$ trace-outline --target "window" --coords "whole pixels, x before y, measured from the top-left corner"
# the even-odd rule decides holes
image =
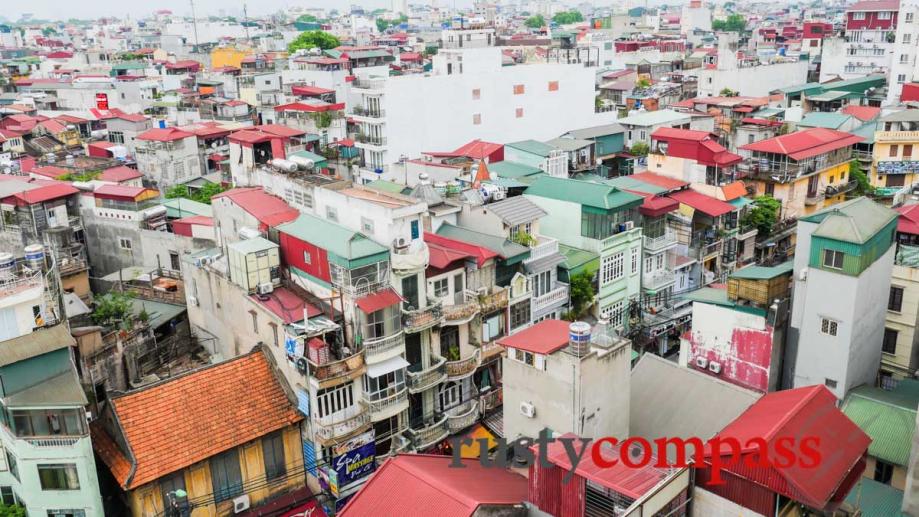
[[[910,33],[907,33],[903,34],[902,42],[905,44],[910,44],[911,42],[911,35]]]
[[[475,113],[477,114],[473,114],[473,124],[476,125],[480,125],[481,123],[481,114]]]
[[[518,107],[517,109],[516,107],[515,114],[516,118],[522,118],[524,113],[523,108]]]
[[[856,12],[854,13],[853,14],[853,19],[856,20],[864,20],[866,16],[866,12]]]
[[[258,328],[257,313],[254,311],[250,310],[249,312],[251,316],[252,325],[254,334],[258,332]]]
[[[898,149],[898,145],[891,145],[889,148],[889,157],[896,157],[897,155]]]
[[[286,469],[283,436],[283,431],[277,431],[261,439],[262,443],[265,466],[266,478],[268,481],[283,477],[286,473]]]
[[[620,326],[624,324],[625,308],[625,300],[620,300],[605,307],[601,312],[601,316],[609,322],[612,327]]]
[[[37,467],[42,490],[79,490],[80,486],[75,464],[61,464],[41,465]]]
[[[873,479],[878,482],[886,484],[890,484],[892,478],[894,467],[893,465],[875,458],[875,470]]]
[[[552,287],[552,276],[551,271],[545,271],[539,273],[533,277],[533,283],[532,287],[533,291],[533,296],[536,297],[542,296],[548,293]]]
[[[838,322],[830,319],[825,318],[821,318],[821,333],[832,336],[836,336],[838,329]]]
[[[333,207],[326,207],[326,218],[331,221],[336,222],[338,221],[337,212],[337,210]]]
[[[0,501],[5,505],[14,505],[18,503],[18,499],[10,486],[0,486]]]
[[[9,451],[5,451],[6,461],[10,472],[16,480],[20,480],[18,469],[18,465],[16,457],[11,453]]]
[[[174,511],[169,502],[175,500],[178,504],[180,501],[187,506],[187,496],[181,499],[176,497],[176,492],[180,490],[185,492],[186,486],[183,471],[178,472],[159,479],[159,483],[164,505],[167,510],[165,514],[167,517],[189,515],[189,512],[183,513]]]
[[[303,260],[305,264],[310,265],[311,265],[311,255],[309,251],[304,251],[303,254]]]
[[[438,298],[445,298],[449,292],[448,281],[447,277],[433,281],[434,292],[434,296]]]
[[[913,15],[914,16],[912,12],[909,12],[905,13],[905,20],[904,18],[905,23],[912,23],[913,19]]]
[[[548,91],[552,92],[554,91],[558,91],[559,87],[559,82],[557,81],[549,81],[548,86]]]
[[[132,250],[132,240],[128,238],[119,238],[119,246],[122,250],[126,250],[128,251]]]
[[[373,221],[365,217],[361,217],[361,231],[369,234],[373,234],[374,230],[374,226]]]
[[[523,84],[518,84],[513,86],[513,94],[516,95],[521,95],[525,93],[525,88]]]
[[[477,88],[472,90],[472,99],[475,100],[479,100],[480,98],[481,93],[480,89]]]
[[[215,504],[238,496],[243,493],[243,488],[242,479],[238,454],[236,449],[232,449],[211,458],[209,462],[212,481],[213,495]]]
[[[85,434],[85,414],[80,410],[70,410],[56,409],[54,410],[15,410],[11,412],[16,436],[22,437],[35,436],[45,436],[62,435],[77,436]]]
[[[516,329],[521,326],[528,324],[531,316],[530,309],[530,301],[526,300],[511,307],[510,312],[510,321],[512,329]]]
[[[897,77],[897,82],[898,84],[902,84],[906,82],[906,75],[904,74],[899,74]]]
[[[909,60],[907,54],[901,54],[900,57],[900,63],[903,64],[907,64]]]
[[[632,275],[637,274],[639,271],[640,249],[636,247],[631,249],[631,271],[630,269]]]
[[[316,397],[317,414],[321,418],[334,414],[352,407],[354,403],[353,396],[353,392],[350,382],[342,385],[318,390]]]
[[[912,154],[913,146],[912,144],[908,144],[903,146],[903,158],[911,158]]]
[[[47,517],[86,517],[85,511],[81,509],[55,509],[53,510],[47,510]]]
[[[844,252],[826,249],[824,250],[823,265],[826,267],[837,269],[843,268]]]
[[[825,381],[825,385],[829,388],[834,390],[837,386],[837,381],[832,379],[826,378]]]
[[[623,275],[624,252],[619,252],[613,255],[604,257],[601,269],[601,285],[604,285],[621,278]]]
[[[892,13],[889,11],[882,11],[878,13],[878,19],[883,20],[887,20],[891,19]]]
[[[108,135],[109,141],[116,144],[124,144],[125,142],[124,136],[123,132],[117,131],[110,131]]]
[[[270,321],[268,324],[272,331],[273,341],[276,347],[280,347],[281,343],[280,343],[278,327],[276,323]]]
[[[890,354],[895,354],[898,334],[898,331],[893,329],[885,328],[882,346],[882,352]]]
[[[900,312],[902,307],[904,288],[895,286],[891,286],[889,293],[888,304],[888,310],[896,312]]]

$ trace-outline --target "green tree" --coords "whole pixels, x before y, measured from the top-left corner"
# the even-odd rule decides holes
[[[640,77],[636,82],[636,88],[640,89],[644,89],[650,87],[652,83],[650,79],[646,77]]]
[[[726,20],[714,20],[712,24],[713,30],[727,32],[736,32],[740,33],[744,31],[746,27],[746,19],[741,14],[730,14]]]
[[[757,196],[753,202],[753,208],[743,215],[741,222],[741,226],[753,226],[757,228],[759,236],[767,236],[771,234],[773,227],[777,221],[781,207],[781,202],[771,196]]]
[[[849,178],[857,182],[856,188],[853,192],[854,196],[870,195],[874,193],[874,187],[871,186],[868,176],[862,169],[858,160],[852,160],[849,164]]]
[[[165,193],[165,197],[168,199],[181,198],[190,199],[189,191],[186,185],[175,185],[168,188]]]
[[[526,27],[533,29],[538,29],[547,25],[544,18],[541,14],[537,14],[526,19],[524,23]]]
[[[328,49],[336,48],[341,45],[340,40],[331,34],[321,31],[304,31],[288,45],[288,52],[293,53],[302,49],[308,50],[313,48]]]
[[[579,11],[575,10],[564,12],[559,12],[552,17],[553,21],[560,25],[570,24],[584,21],[583,15]]]
[[[91,317],[95,324],[105,326],[117,326],[123,329],[128,330],[132,327],[132,323],[128,317],[131,313],[133,308],[133,296],[127,293],[115,292],[111,292],[96,299],[94,310]]]
[[[376,18],[375,21],[376,27],[379,33],[380,32],[384,32],[390,25],[390,21],[386,19],[380,18]]]
[[[0,504],[0,517],[26,517],[26,513],[25,508],[19,505],[14,504],[8,505],[4,504]]]
[[[633,144],[630,150],[630,154],[643,157],[648,155],[650,149],[648,144],[640,141]]]
[[[720,96],[727,97],[734,97],[738,96],[738,92],[735,91],[727,87],[724,87],[719,93]]]
[[[302,23],[310,23],[317,22],[318,20],[315,16],[307,14],[306,14],[299,16],[296,21]]]
[[[581,316],[592,304],[596,293],[595,293],[591,274],[586,271],[575,275],[570,278],[570,294],[572,310],[574,314],[574,318]]]
[[[193,191],[189,189],[186,185],[176,185],[167,189],[165,195],[166,199],[183,198],[206,204],[211,204],[212,197],[226,190],[221,184],[215,183],[206,183],[200,188]]]

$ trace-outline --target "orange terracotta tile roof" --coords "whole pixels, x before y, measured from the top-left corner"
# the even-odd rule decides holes
[[[108,467],[115,478],[122,486],[130,474],[132,465],[114,442],[107,432],[102,427],[101,422],[97,420],[90,424],[90,432],[93,447],[97,454]]]
[[[96,449],[123,488],[132,489],[302,420],[303,416],[295,409],[261,350],[257,350],[249,354],[186,374],[147,388],[112,399],[111,403],[134,461],[135,470],[132,476],[127,474],[117,451],[106,450],[104,438]]]

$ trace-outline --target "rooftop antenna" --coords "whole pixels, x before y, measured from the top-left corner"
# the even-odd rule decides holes
[[[190,2],[191,10],[192,14],[192,18],[195,40],[195,51],[197,52],[199,44],[197,26],[197,21],[195,11],[194,0],[189,0]]]

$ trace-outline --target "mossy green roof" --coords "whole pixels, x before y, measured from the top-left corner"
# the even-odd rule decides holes
[[[366,185],[366,187],[384,192],[391,193],[401,194],[406,188],[405,186],[391,181],[385,180],[376,180]]]
[[[599,255],[590,251],[561,244],[558,244],[559,252],[565,257],[565,261],[559,266],[569,271],[569,275],[575,275],[586,271],[591,273],[599,269]]]
[[[173,198],[165,200],[162,204],[167,208],[167,217],[172,218],[181,218],[196,215],[211,217],[213,216],[213,211],[211,206],[203,203],[183,198]]]
[[[860,244],[866,243],[898,216],[896,212],[877,203],[866,197],[860,197],[855,199],[834,205],[801,219],[803,221],[818,223],[818,227],[811,235],[839,241]]]
[[[612,179],[604,180],[606,184],[625,190],[631,190],[655,195],[667,192],[668,189],[655,185],[637,180],[629,176],[621,176]]]
[[[908,465],[913,436],[916,429],[917,406],[919,406],[919,380],[906,379],[899,382],[898,386],[892,390],[886,390],[870,386],[860,386],[850,391],[842,405],[842,411],[872,439],[867,454],[889,463],[902,466]]]
[[[599,209],[607,210],[626,209],[640,205],[645,199],[641,196],[624,191],[609,185],[563,178],[544,176],[539,178],[526,190],[525,194],[575,203]]]
[[[765,317],[766,311],[756,307],[743,305],[739,305],[728,298],[727,290],[706,287],[692,291],[681,296],[685,299],[695,302],[705,303],[730,308],[738,311]]]
[[[525,140],[523,141],[515,142],[506,144],[506,147],[511,147],[518,150],[546,158],[554,149],[554,148],[544,143],[534,140]]]

